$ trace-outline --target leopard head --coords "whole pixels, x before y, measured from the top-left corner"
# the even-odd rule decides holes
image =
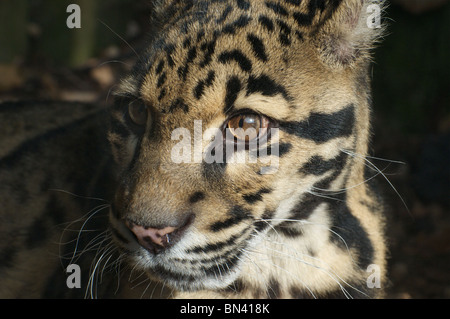
[[[109,137],[117,167],[118,185],[110,216],[112,230],[116,243],[134,266],[145,271],[153,278],[181,291],[224,289],[247,273],[259,248],[269,241],[298,240],[306,251],[318,251],[334,240],[336,249],[346,250],[333,233],[320,234],[304,225],[315,223],[333,228],[333,211],[348,211],[347,203],[353,189],[364,182],[363,169],[365,162],[353,154],[366,154],[368,141],[370,88],[368,76],[371,49],[380,31],[367,25],[370,1],[348,0],[328,1],[262,0],[196,1],[167,1],[154,1],[153,22],[157,27],[146,51],[142,53],[131,75],[124,79],[116,93],[116,103],[111,109],[111,128]],[[376,257],[370,247],[362,252],[361,243],[371,245],[370,235],[365,234],[361,240],[346,240],[356,264],[351,271],[373,262]],[[355,218],[354,226],[365,231]],[[255,279],[259,268],[253,266]]]

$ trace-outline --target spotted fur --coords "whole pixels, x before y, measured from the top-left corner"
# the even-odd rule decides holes
[[[101,157],[110,164],[103,172],[115,180],[105,188],[95,184],[90,190],[105,191],[109,204],[109,235],[112,239],[104,250],[118,252],[120,261],[136,273],[144,273],[149,278],[143,293],[157,290],[161,295],[179,298],[361,298],[382,296],[385,274],[385,246],[381,203],[369,185],[367,176],[378,174],[365,162],[369,141],[370,99],[370,83],[368,74],[370,51],[380,32],[367,27],[367,6],[373,2],[358,0],[230,0],[190,1],[160,0],[153,3],[153,22],[158,29],[130,76],[124,79],[116,93],[116,104],[110,108],[108,137],[112,155],[105,151]],[[226,151],[211,147],[212,140],[195,141],[195,121],[201,120],[201,135],[208,129],[222,128],[233,115],[251,112],[263,115],[270,119],[277,136],[269,136],[256,152],[257,162],[234,163]],[[183,127],[192,135],[191,147],[197,143],[218,160],[210,162],[193,154],[189,162],[174,163],[172,151],[178,142],[172,133]],[[181,229],[163,241],[164,249],[150,249],[137,239],[130,224],[152,230],[170,227]],[[136,125],[129,114],[130,105],[142,105],[148,115],[145,126]],[[368,287],[368,267],[373,264],[379,267],[381,288]],[[37,215],[33,222],[40,225],[22,227],[37,230],[51,218]],[[0,166],[3,170],[15,152],[1,158]],[[90,153],[82,151],[75,156],[87,161]],[[4,257],[16,254],[1,246]],[[84,174],[98,177],[100,173],[87,170]],[[267,170],[267,160],[277,165]],[[241,154],[248,154],[251,149],[242,149]]]

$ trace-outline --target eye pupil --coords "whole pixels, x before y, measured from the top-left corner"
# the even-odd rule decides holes
[[[243,128],[244,124],[244,119],[242,116],[239,121],[239,127],[242,128]]]

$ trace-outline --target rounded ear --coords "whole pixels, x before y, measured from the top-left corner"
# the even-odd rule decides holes
[[[371,50],[380,38],[383,32],[383,27],[381,23],[381,17],[384,7],[384,1],[366,0],[330,0],[334,9],[328,18],[318,25],[312,40],[317,47],[323,60],[328,64],[334,67],[339,67],[352,65],[356,61],[360,59],[369,59]]]

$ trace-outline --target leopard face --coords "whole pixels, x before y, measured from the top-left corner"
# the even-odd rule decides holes
[[[366,154],[369,128],[369,81],[367,75],[370,48],[375,32],[361,26],[367,4],[363,1],[269,1],[156,1],[154,19],[160,27],[130,76],[125,79],[116,93],[116,103],[111,109],[111,128],[109,137],[117,165],[118,184],[110,215],[111,230],[116,244],[134,268],[143,270],[152,278],[182,292],[206,290],[223,291],[236,284],[261,290],[277,286],[279,296],[288,296],[280,287],[291,293],[316,294],[339,291],[339,284],[329,278],[331,273],[353,284],[361,281],[368,264],[383,264],[383,247],[378,230],[378,220],[369,212],[372,230],[364,219],[367,208],[355,209],[356,197],[371,199],[364,185],[364,161],[354,154]],[[331,270],[316,273],[318,262],[328,264]]]

